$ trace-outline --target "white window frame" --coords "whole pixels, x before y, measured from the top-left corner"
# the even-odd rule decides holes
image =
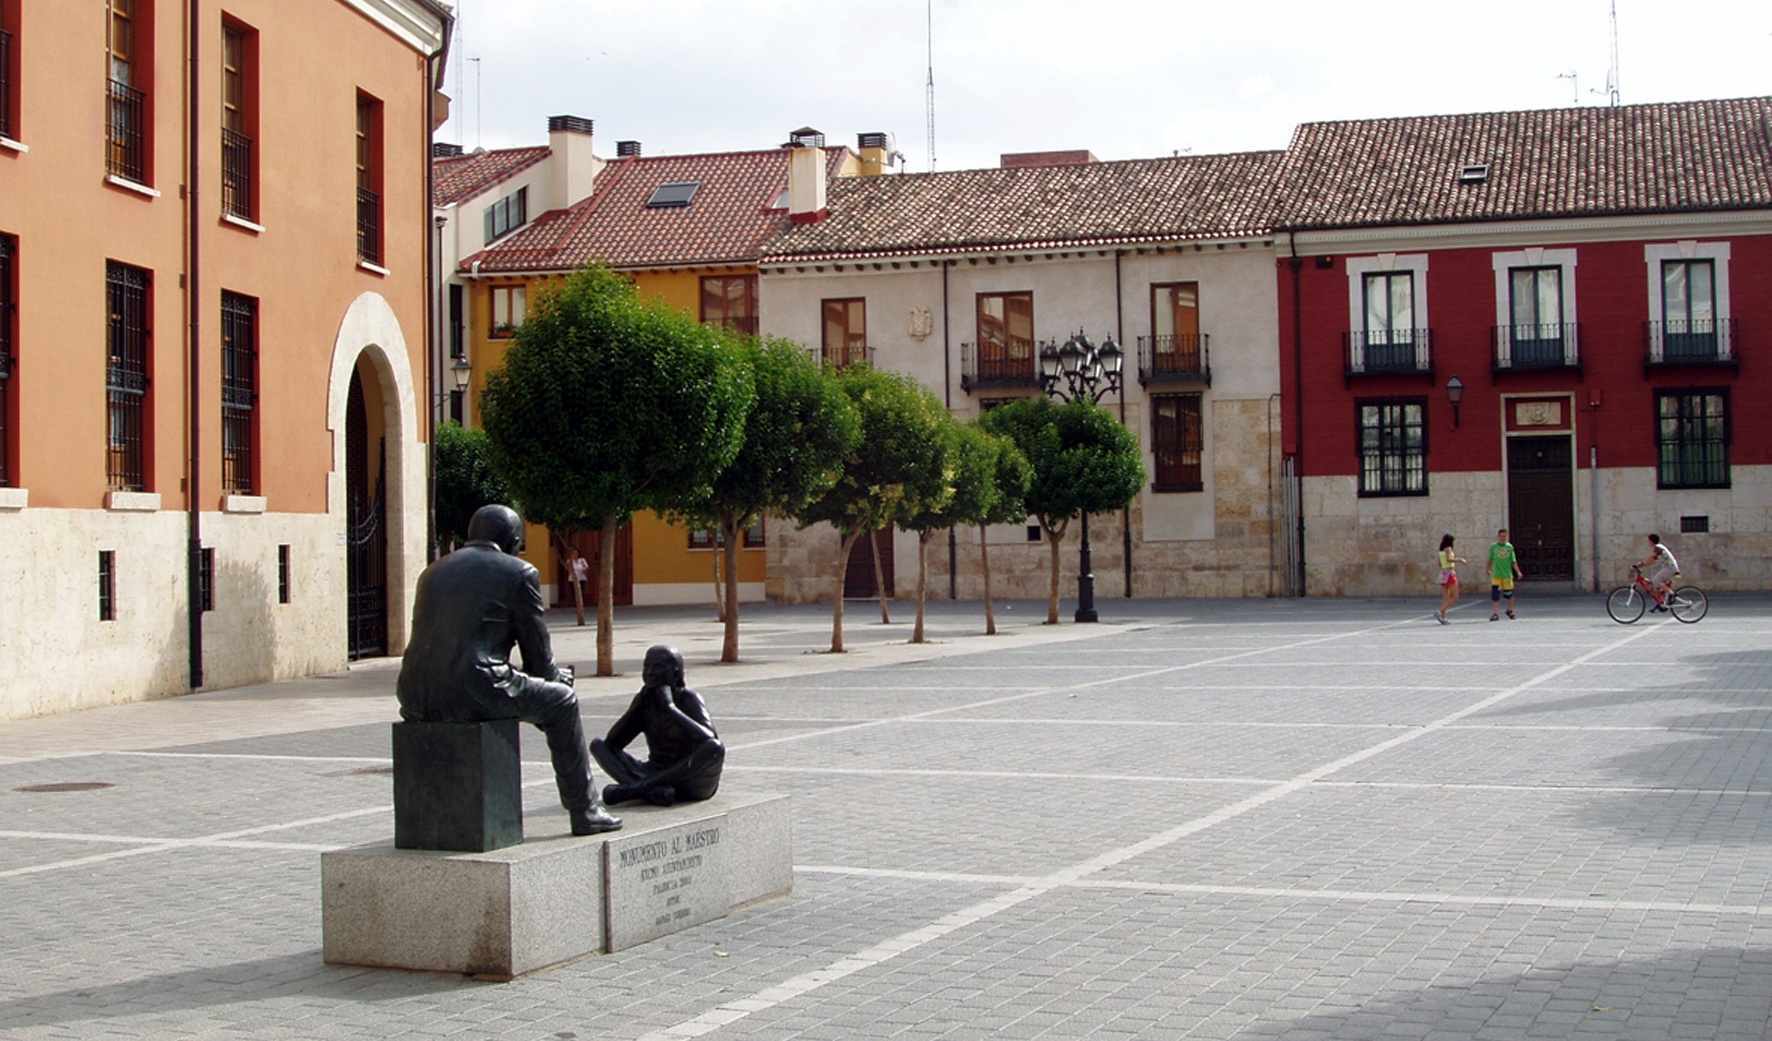
[[[1562,325],[1578,324],[1575,286],[1576,250],[1533,247],[1524,250],[1493,253],[1492,260],[1495,278],[1495,327],[1508,330],[1509,346],[1513,321],[1511,310],[1511,274],[1515,268],[1561,268]],[[1571,339],[1565,342],[1564,351],[1565,363],[1573,363],[1577,344]]]
[[[1710,260],[1713,265],[1716,322],[1719,333],[1718,350],[1733,352],[1733,344],[1725,346],[1720,337],[1731,316],[1729,266],[1731,242],[1701,242],[1694,240],[1683,240],[1678,242],[1646,244],[1644,250],[1648,291],[1648,320],[1659,323],[1663,321],[1663,260]],[[1651,344],[1652,359],[1661,359],[1661,344],[1657,342]]]
[[[1367,332],[1365,322],[1365,283],[1367,274],[1407,272],[1412,273],[1414,328],[1430,329],[1427,286],[1428,254],[1383,254],[1348,258],[1346,265],[1347,272],[1351,363],[1357,368],[1364,365]]]

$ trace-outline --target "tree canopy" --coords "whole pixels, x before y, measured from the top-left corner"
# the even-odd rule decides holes
[[[512,505],[512,496],[491,463],[489,439],[484,429],[467,429],[452,420],[438,426],[434,433],[434,462],[436,509],[436,536],[444,545],[464,543],[469,522],[476,509],[488,504]]]

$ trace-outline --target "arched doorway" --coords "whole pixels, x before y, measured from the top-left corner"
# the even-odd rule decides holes
[[[383,427],[379,383],[372,377],[366,381],[361,360],[351,374],[346,407],[346,448],[345,485],[348,607],[347,630],[348,657],[353,660],[384,655],[388,652],[388,571],[386,437]]]

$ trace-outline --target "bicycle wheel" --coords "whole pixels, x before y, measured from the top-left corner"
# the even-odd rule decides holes
[[[1606,603],[1607,612],[1613,620],[1622,624],[1631,624],[1643,615],[1645,608],[1645,600],[1633,585],[1619,587],[1608,595]]]
[[[1669,609],[1677,620],[1684,623],[1695,623],[1704,617],[1708,609],[1708,599],[1704,591],[1694,586],[1684,586],[1673,591],[1668,602]]]

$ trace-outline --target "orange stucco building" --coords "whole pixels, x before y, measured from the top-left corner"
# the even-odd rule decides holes
[[[0,695],[0,719],[338,669],[350,657],[398,651],[412,584],[424,560],[428,407],[428,140],[440,102],[433,89],[451,23],[446,7],[423,0],[0,0],[0,484],[0,657],[12,681]]]

